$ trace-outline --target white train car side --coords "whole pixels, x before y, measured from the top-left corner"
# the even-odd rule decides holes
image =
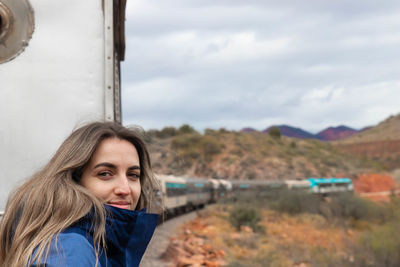
[[[186,185],[186,180],[180,177],[176,177],[171,175],[156,175],[159,181],[161,186],[161,196],[165,211],[168,214],[176,214],[182,212],[186,209],[187,202]]]
[[[193,178],[186,178],[187,188],[187,204],[189,209],[194,209],[203,207],[206,204],[210,202],[212,195],[212,185],[209,180],[205,179]]]
[[[47,162],[65,138],[79,125],[94,120],[121,122],[120,89],[120,61],[124,60],[125,46],[125,10],[126,0],[87,0],[81,1],[59,0],[0,0],[0,124],[0,168],[2,172],[0,179],[0,214],[5,208],[9,193]]]

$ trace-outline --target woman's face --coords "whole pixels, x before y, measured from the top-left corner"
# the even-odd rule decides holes
[[[102,141],[97,148],[89,163],[85,168],[81,177],[80,184],[86,188],[99,198],[103,200],[105,204],[124,209],[128,209],[135,210],[140,196],[141,189],[140,178],[140,166],[138,153],[134,145],[127,141],[116,138],[109,138]]]

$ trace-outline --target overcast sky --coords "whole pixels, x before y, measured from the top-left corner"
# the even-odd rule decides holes
[[[249,127],[261,130],[274,124],[289,124],[315,133],[329,126],[347,125],[356,129],[376,124],[391,115],[400,114],[400,0],[330,0],[253,0],[128,0],[126,15],[126,59],[122,66],[122,104],[124,124],[137,124],[147,129],[181,125],[187,123],[199,130],[224,127],[233,130]]]

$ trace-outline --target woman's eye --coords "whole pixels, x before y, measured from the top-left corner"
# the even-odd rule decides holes
[[[111,176],[111,173],[107,171],[103,171],[103,172],[98,173],[98,176],[103,177],[107,177]]]
[[[129,177],[132,179],[139,179],[140,177],[140,175],[136,173],[129,173],[128,176]]]

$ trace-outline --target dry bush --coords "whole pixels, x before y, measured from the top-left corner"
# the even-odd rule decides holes
[[[260,222],[262,217],[260,212],[258,209],[251,207],[240,205],[234,205],[229,214],[228,220],[238,231],[240,230],[242,226],[247,226],[253,229],[254,232],[263,232],[263,228],[259,225],[259,221]]]

